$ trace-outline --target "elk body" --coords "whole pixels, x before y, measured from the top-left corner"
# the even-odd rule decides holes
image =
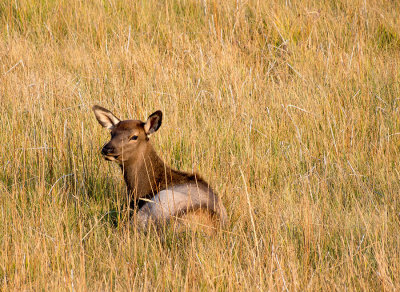
[[[207,182],[197,175],[178,171],[168,167],[156,153],[148,137],[158,130],[162,122],[162,111],[157,111],[149,116],[146,122],[138,120],[121,120],[108,110],[96,105],[93,110],[98,121],[102,126],[110,130],[111,140],[103,146],[101,152],[106,160],[119,162],[131,200],[131,204],[137,212],[138,228],[147,229],[150,222],[159,227],[168,222],[179,219],[203,222],[204,216],[209,217],[206,224],[216,227],[219,222],[222,226],[227,220],[226,211],[221,201],[211,188]]]

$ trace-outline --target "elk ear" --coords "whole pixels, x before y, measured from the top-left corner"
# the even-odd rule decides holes
[[[159,110],[149,116],[144,126],[144,128],[146,135],[150,135],[158,130],[161,125],[162,121],[162,112]]]
[[[104,127],[111,130],[113,128],[117,125],[120,121],[115,115],[108,110],[104,108],[97,105],[96,105],[92,107],[92,109],[99,123]]]

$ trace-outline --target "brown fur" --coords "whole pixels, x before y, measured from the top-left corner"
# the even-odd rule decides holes
[[[200,188],[212,190],[205,181],[197,174],[191,174],[175,170],[167,166],[156,153],[150,141],[149,141],[144,153],[138,154],[143,157],[136,157],[135,161],[129,160],[120,164],[128,190],[128,191],[136,201],[140,200],[142,198],[150,199],[157,193],[160,191],[176,185],[191,183],[197,184]]]
[[[104,127],[111,129],[111,140],[103,147],[102,152],[106,159],[119,162],[129,194],[132,199],[131,206],[136,210],[143,208],[147,203],[151,199],[160,191],[183,185],[195,185],[199,191],[200,202],[181,210],[177,210],[176,214],[172,214],[172,217],[190,217],[192,222],[194,217],[203,218],[205,212],[211,215],[216,215],[223,225],[226,220],[226,212],[220,200],[206,181],[196,174],[191,174],[175,170],[165,164],[155,151],[149,139],[149,135],[157,131],[161,124],[162,118],[162,113],[158,111],[151,115],[146,122],[135,120],[129,120],[121,121],[110,112],[102,107],[94,106],[93,109],[99,122]],[[149,212],[151,208],[146,207]],[[130,140],[134,137],[134,141]]]

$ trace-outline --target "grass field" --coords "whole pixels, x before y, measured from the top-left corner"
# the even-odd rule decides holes
[[[92,290],[211,290],[226,291],[283,290],[288,291],[367,290],[390,291],[400,289],[400,5],[399,1],[301,0],[272,1],[152,0],[125,1],[121,0],[88,1],[70,0],[7,0],[0,2],[0,260],[0,286],[2,290]],[[127,220],[125,188],[118,166],[102,160],[99,149],[110,136],[98,124],[91,110],[94,103],[106,107],[122,118],[144,119],[158,108],[164,112],[163,125],[152,140],[161,158],[177,169],[200,172],[219,193],[227,209],[230,224],[211,238],[201,233],[173,234],[141,234]]]

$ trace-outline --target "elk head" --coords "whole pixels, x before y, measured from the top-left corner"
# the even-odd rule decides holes
[[[140,157],[144,152],[149,142],[149,136],[158,130],[162,122],[162,111],[157,111],[149,116],[146,122],[143,122],[139,120],[126,120],[122,121],[115,116],[115,115],[105,108],[96,105],[92,108],[99,123],[105,128],[110,130],[111,137],[110,141],[103,146],[101,152],[105,159],[111,161],[115,161],[120,163]]]

